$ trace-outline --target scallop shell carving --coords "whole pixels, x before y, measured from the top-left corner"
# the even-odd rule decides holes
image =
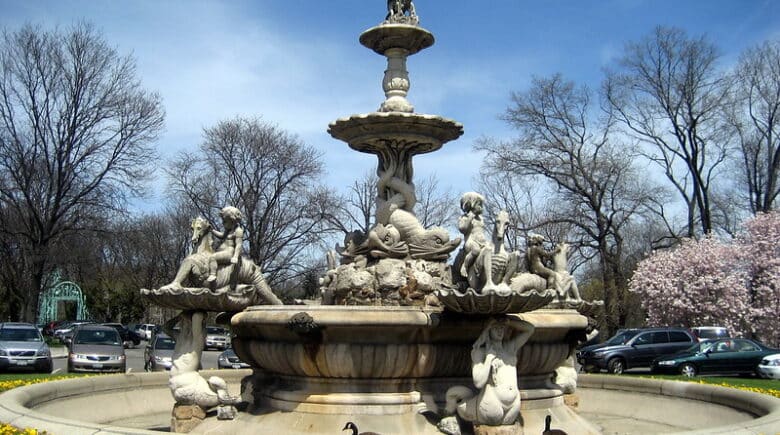
[[[545,290],[541,292],[531,290],[521,293],[498,294],[494,292],[489,292],[485,294],[478,293],[471,289],[461,292],[455,289],[438,291],[437,295],[442,304],[451,311],[468,314],[499,314],[528,312],[541,308],[550,303],[555,298],[555,292],[551,290]]]

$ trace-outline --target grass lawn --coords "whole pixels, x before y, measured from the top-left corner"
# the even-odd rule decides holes
[[[60,374],[26,373],[4,373],[0,375],[0,393],[18,387],[56,380],[85,376],[92,374],[78,374],[64,373]],[[0,435],[4,433],[0,431]]]
[[[711,384],[767,394],[780,398],[780,380],[765,379],[761,378],[737,377],[721,377],[699,376],[691,378],[677,375],[650,375],[642,377],[700,383],[705,384]]]
[[[77,377],[88,375],[90,373],[64,373],[50,374],[42,373],[22,372],[17,373],[0,373],[0,382],[7,381],[25,380],[40,379],[38,378],[45,379],[51,378],[55,379]]]

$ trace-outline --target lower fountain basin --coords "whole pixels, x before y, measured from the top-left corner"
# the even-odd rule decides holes
[[[471,346],[481,333],[489,318],[444,312],[439,308],[366,306],[255,306],[235,315],[231,322],[234,334],[233,347],[242,360],[263,371],[277,375],[351,379],[390,379],[471,377]],[[573,310],[538,310],[533,312],[509,315],[532,323],[536,328],[534,334],[518,354],[518,373],[520,377],[551,374],[568,355],[575,331],[584,331],[588,320]]]
[[[234,349],[241,359],[256,369],[253,381],[253,407],[258,412],[293,411],[324,415],[395,416],[406,424],[409,433],[435,433],[436,429],[419,414],[427,412],[439,414],[443,411],[446,391],[452,386],[471,385],[471,348],[490,320],[489,316],[464,315],[426,307],[346,306],[255,306],[235,315],[231,320]],[[534,333],[518,353],[517,374],[525,425],[542,425],[546,411],[555,410],[571,433],[596,433],[592,427],[565,406],[562,391],[550,381],[554,371],[565,359],[587,325],[587,319],[573,310],[539,310],[507,316],[534,324]]]
[[[703,434],[772,434],[780,428],[780,399],[765,395],[716,386],[648,379],[638,379],[627,376],[583,375],[580,380],[578,413],[605,433],[638,434],[656,433]],[[144,373],[77,378],[17,388],[0,394],[0,421],[20,427],[29,427],[55,434],[157,434],[168,430],[173,401],[167,386],[168,373]],[[353,421],[363,430],[376,430],[386,435],[413,433],[397,415],[380,416],[330,415],[268,410],[254,413],[241,412],[236,420],[224,422],[208,417],[193,433],[219,433],[242,434],[271,433],[298,434],[337,434],[347,421]],[[222,370],[201,372],[206,377],[217,374],[227,380],[232,391],[237,391],[241,378],[250,374],[250,370]],[[554,428],[562,428],[558,408],[552,411]],[[541,433],[543,426],[527,426],[525,434]],[[541,409],[523,412],[546,414],[549,410]]]

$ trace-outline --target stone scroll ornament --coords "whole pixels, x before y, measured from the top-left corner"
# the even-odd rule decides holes
[[[471,353],[473,386],[477,390],[464,386],[455,386],[447,389],[445,413],[451,417],[445,417],[439,424],[439,429],[446,433],[451,433],[451,429],[458,425],[453,424],[454,414],[476,426],[512,427],[517,425],[520,414],[520,405],[521,401],[518,386],[517,372],[518,352],[534,333],[534,327],[531,323],[514,318],[501,317],[490,320],[472,347]]]

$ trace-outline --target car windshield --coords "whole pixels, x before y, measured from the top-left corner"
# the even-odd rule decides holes
[[[5,328],[0,331],[0,341],[7,341],[30,342],[38,342],[42,341],[42,340],[37,330],[29,328]]]
[[[159,337],[156,341],[155,348],[161,350],[171,350],[175,348],[175,342],[173,339],[165,337]]]
[[[607,345],[619,345],[624,344],[638,333],[638,331],[625,331],[618,334],[613,337],[606,342]]]
[[[717,328],[715,329],[703,329],[698,331],[698,336],[703,339],[712,339],[727,338],[728,334],[726,329]]]
[[[207,334],[225,334],[225,330],[223,328],[215,327],[207,327],[206,330]]]
[[[82,330],[77,333],[74,342],[77,344],[110,345],[120,345],[121,343],[118,334],[116,330]]]
[[[697,343],[688,348],[685,352],[690,353],[703,353],[711,350],[715,342],[709,341]]]

